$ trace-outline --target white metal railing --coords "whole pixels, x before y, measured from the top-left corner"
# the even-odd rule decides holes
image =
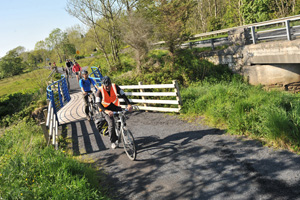
[[[177,81],[174,80],[172,84],[165,84],[147,85],[143,85],[140,81],[138,85],[134,85],[120,86],[121,89],[124,90],[126,95],[128,96],[130,102],[134,103],[132,104],[137,104],[140,110],[152,111],[169,112],[179,112],[181,108],[181,98]],[[174,91],[172,92],[157,92],[147,91],[146,93],[145,88],[146,90],[159,89],[157,90],[164,89],[174,89]],[[176,100],[164,99],[159,99],[159,97],[176,97]],[[177,105],[177,108],[171,107],[165,107],[167,105]],[[134,97],[142,97],[138,99],[135,99],[129,98],[129,96]],[[155,106],[152,105],[157,104],[164,105],[164,107]],[[147,99],[147,97],[155,97],[155,99]],[[124,100],[120,98],[120,102],[124,102]],[[126,91],[127,90],[139,90],[137,91]],[[126,106],[121,106],[124,107]]]

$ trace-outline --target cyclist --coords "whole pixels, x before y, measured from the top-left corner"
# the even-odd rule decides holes
[[[96,84],[94,80],[88,77],[88,72],[85,70],[82,71],[83,78],[79,80],[79,84],[82,92],[83,92],[83,97],[85,106],[85,110],[86,116],[89,121],[91,120],[89,116],[88,100],[88,96],[91,92],[92,94],[91,88],[91,84],[93,84],[99,91],[99,87]]]
[[[65,65],[66,69],[65,67],[66,71],[67,76],[73,77],[72,76],[72,69],[71,71],[72,66],[70,61],[71,60],[67,59]]]
[[[76,75],[76,76],[78,83],[81,76],[81,73],[82,69],[78,63],[76,61],[72,69],[72,70]]]
[[[53,62],[53,66],[51,68],[53,71],[54,69],[57,74],[58,72],[58,70],[55,62]]]
[[[117,85],[111,82],[110,78],[108,76],[104,76],[101,81],[102,85],[99,89],[96,94],[96,102],[99,108],[99,109],[104,116],[108,124],[108,129],[110,136],[111,145],[112,149],[115,149],[118,145],[118,140],[117,142],[118,137],[116,136],[114,119],[113,112],[114,111],[122,111],[118,97],[118,95],[124,99],[127,106],[128,111],[132,112],[132,107],[127,97],[122,89]]]

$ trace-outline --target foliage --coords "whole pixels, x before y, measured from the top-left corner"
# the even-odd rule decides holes
[[[181,43],[188,38],[189,34],[186,30],[186,24],[188,19],[190,18],[192,9],[194,5],[194,1],[190,0],[175,0],[173,1],[161,0],[154,1],[155,12],[157,15],[155,18],[156,28],[156,32],[161,40],[165,41],[167,46],[172,54],[175,52],[177,45]]]
[[[259,86],[252,86],[245,83],[235,75],[229,82],[227,78],[212,82],[208,80],[199,83],[181,91],[183,102],[183,113],[190,115],[205,115],[208,123],[218,126],[222,124],[227,127],[229,132],[235,134],[245,134],[268,140],[281,147],[291,146],[300,147],[300,129],[299,122],[300,106],[299,95],[290,94],[285,92],[275,91],[269,92],[265,91]]]
[[[104,189],[97,186],[99,182],[99,176],[97,172],[86,164],[81,163],[65,153],[61,150],[57,151],[52,146],[46,147],[45,145],[42,130],[32,122],[24,123],[22,122],[17,125],[9,128],[5,132],[0,138],[0,198],[7,199],[109,199],[104,194]]]
[[[271,2],[271,0],[243,0],[243,4],[242,9],[243,16],[245,20],[246,25],[247,24],[269,20],[271,19],[272,9],[269,8],[269,6]]]
[[[200,60],[195,53],[191,50],[181,50],[176,52],[175,57],[169,55],[169,51],[163,50],[154,50],[149,52],[146,63],[142,67],[142,74],[135,74],[133,71],[130,76],[122,76],[117,78],[118,83],[123,83],[123,82],[136,84],[138,81],[142,81],[145,84],[158,84],[163,83],[172,82],[172,80],[178,80],[181,85],[187,86],[195,82],[197,82],[206,78],[210,78],[214,77],[216,79],[221,78],[221,76],[230,76],[231,72],[227,67],[223,66],[216,66],[206,60]]]
[[[76,53],[76,50],[75,45],[70,43],[67,36],[67,33],[62,31],[58,28],[57,28],[53,30],[45,40],[45,43],[48,49],[53,50],[54,50],[57,55],[58,55],[60,62],[61,63],[67,57]]]
[[[6,56],[2,57],[0,61],[0,79],[1,79],[5,77],[9,77],[20,74],[22,73],[26,66],[22,61],[23,61],[21,57],[18,55],[20,55],[19,48],[21,47],[18,47],[14,49],[9,51]]]

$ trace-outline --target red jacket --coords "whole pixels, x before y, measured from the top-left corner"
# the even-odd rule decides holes
[[[77,72],[82,70],[82,69],[78,63],[76,65],[75,63],[72,69],[73,72]]]

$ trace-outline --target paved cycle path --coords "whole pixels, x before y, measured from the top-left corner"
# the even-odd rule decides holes
[[[85,160],[94,164],[99,170],[107,172],[101,185],[107,185],[114,194],[115,199],[141,200],[192,199],[217,199],[221,200],[228,199],[300,199],[300,157],[287,151],[264,147],[258,142],[235,137],[226,134],[221,130],[194,123],[190,123],[180,120],[178,116],[151,112],[136,112],[129,114],[127,124],[135,136],[137,147],[137,161],[130,161],[121,147],[111,150],[108,136],[101,136],[92,121],[88,121],[80,114],[74,114],[75,110],[82,112],[82,104],[76,104],[80,99],[79,86],[74,77],[71,81],[71,90],[70,115],[74,116],[73,120],[68,114],[64,114],[70,121],[63,124],[63,135],[71,139],[73,153],[80,156]]]

